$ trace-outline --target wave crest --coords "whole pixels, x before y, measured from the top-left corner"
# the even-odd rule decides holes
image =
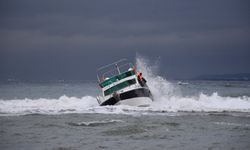
[[[64,113],[73,112],[82,112],[97,105],[96,99],[93,97],[89,96],[85,96],[81,98],[73,97],[68,97],[64,95],[57,99],[48,99],[42,98],[36,99],[32,99],[24,98],[26,99],[6,100],[0,100],[0,112],[3,114],[29,114],[33,113],[50,114]]]
[[[218,95],[218,93],[214,93],[211,95],[207,95],[202,93],[197,96],[193,96],[187,97],[181,96],[180,91],[173,84],[162,77],[155,74],[157,66],[150,66],[146,60],[141,57],[137,57],[136,61],[137,69],[143,73],[143,75],[147,80],[148,85],[152,93],[154,98],[154,102],[148,107],[143,108],[139,107],[125,106],[107,106],[103,107],[99,106],[95,98],[91,96],[85,96],[80,98],[74,97],[68,97],[64,95],[57,99],[47,99],[43,98],[35,99],[30,99],[0,100],[0,115],[15,115],[32,114],[36,113],[41,114],[52,114],[75,113],[101,113],[130,114],[134,114],[138,113],[143,114],[153,113],[176,112],[182,111],[193,112],[193,111],[197,112],[221,112],[225,111],[232,112],[250,112],[250,98],[246,96],[236,97],[223,97]]]
[[[211,95],[200,94],[198,97],[187,97],[171,96],[167,98],[159,100],[154,101],[149,107],[138,107],[121,105],[117,106],[99,106],[94,97],[90,96],[86,96],[81,98],[62,96],[58,99],[42,99],[44,98],[36,99],[30,99],[8,100],[0,100],[0,116],[11,115],[15,115],[38,114],[54,114],[77,113],[91,113],[114,114],[145,114],[154,113],[177,112],[225,112],[250,112],[250,98],[245,96],[241,97],[221,97],[216,92]]]

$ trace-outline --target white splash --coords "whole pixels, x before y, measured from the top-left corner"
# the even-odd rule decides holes
[[[57,99],[47,99],[43,98],[35,99],[28,99],[0,100],[0,116],[19,115],[32,114],[36,113],[41,114],[54,114],[77,113],[91,113],[114,114],[150,114],[154,113],[177,112],[181,111],[194,112],[192,111],[199,112],[201,111],[206,112],[220,112],[225,111],[250,112],[250,97],[245,96],[239,97],[225,97],[219,96],[216,92],[211,95],[207,95],[202,93],[198,96],[185,97],[181,96],[180,92],[173,84],[162,77],[157,75],[156,74],[157,65],[150,66],[146,60],[141,57],[137,57],[136,62],[137,66],[137,70],[141,71],[148,82],[147,83],[154,97],[154,101],[151,106],[147,107],[137,107],[121,105],[119,106],[99,106],[97,102],[95,97],[89,96],[85,96],[81,98],[73,97],[62,96]]]
[[[81,98],[62,96],[60,98],[56,99],[47,99],[43,98],[35,99],[27,99],[5,100],[0,100],[0,111],[3,115],[6,114],[30,114],[34,113],[45,114],[55,114],[59,113],[78,112],[83,112],[89,109],[89,108],[93,108],[94,106],[98,106],[95,98],[90,96],[86,96]]]
[[[139,56],[136,60],[137,67],[143,74],[148,81],[147,85],[148,84],[153,95],[155,101],[154,101],[149,109],[153,111],[165,111],[169,112],[186,111],[206,111],[204,112],[211,111],[237,111],[250,112],[250,98],[245,96],[241,97],[222,97],[215,93],[211,95],[206,95],[202,93],[198,96],[189,97],[185,97],[181,96],[180,91],[172,84],[162,77],[158,76],[152,72],[157,72],[156,67],[155,66],[151,67],[145,59]]]

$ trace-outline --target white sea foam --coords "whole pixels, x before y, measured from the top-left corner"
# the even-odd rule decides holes
[[[184,97],[180,94],[178,90],[173,84],[162,77],[161,76],[157,76],[155,72],[156,66],[150,66],[144,58],[138,57],[136,62],[138,70],[142,72],[144,77],[147,79],[147,83],[151,90],[154,98],[154,102],[148,107],[135,107],[122,105],[118,106],[107,106],[103,107],[99,106],[94,96],[85,96],[81,98],[73,97],[62,96],[57,99],[47,99],[43,98],[35,99],[28,99],[0,100],[0,115],[17,115],[38,113],[41,114],[52,114],[75,113],[101,113],[108,114],[106,113],[123,114],[146,114],[167,112],[190,111],[218,112],[227,111],[246,112],[250,112],[250,97],[245,96],[237,97],[223,97],[215,93],[208,95],[202,93],[197,96]]]
[[[115,120],[111,119],[113,120],[100,120],[96,121],[82,122],[75,123],[73,122],[68,123],[69,125],[76,126],[98,126],[107,124],[116,123],[121,123],[125,121],[121,120]]]
[[[157,75],[152,71],[157,72],[156,67],[155,66],[151,67],[145,59],[141,57],[137,57],[137,65],[139,70],[143,72],[146,79],[148,79],[148,84],[152,92],[155,101],[151,105],[150,109],[154,111],[174,111],[172,112],[181,111],[235,111],[250,112],[250,98],[245,96],[239,97],[225,97],[219,96],[216,92],[211,95],[206,95],[202,93],[198,96],[188,97],[184,97],[179,93],[178,89],[175,88],[173,84],[169,82],[165,79]]]
[[[243,124],[237,123],[223,122],[214,122],[214,124],[228,126],[232,126],[245,127],[250,127],[250,124]]]
[[[42,98],[36,99],[27,99],[5,100],[0,100],[0,111],[3,115],[6,114],[29,114],[33,113],[50,114],[64,113],[71,112],[83,112],[90,108],[92,108],[97,105],[96,99],[95,98],[90,96],[86,96],[81,98],[62,96],[60,98],[56,99],[46,99]]]
[[[36,113],[41,114],[54,114],[77,113],[92,113],[115,114],[141,114],[169,112],[188,111],[220,112],[225,111],[250,112],[250,101],[249,97],[239,97],[235,98],[229,97],[224,97],[218,96],[216,93],[210,96],[202,94],[198,97],[181,97],[173,96],[168,99],[155,100],[150,107],[137,107],[121,105],[119,106],[98,106],[95,98],[90,96],[86,96],[81,98],[63,96],[58,99],[34,99],[6,100],[0,100],[0,110],[1,116],[10,115],[17,115],[32,114]]]

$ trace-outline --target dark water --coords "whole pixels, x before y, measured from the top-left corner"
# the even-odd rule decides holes
[[[29,150],[61,150],[88,149],[92,150],[99,149],[127,149],[154,150],[171,149],[177,150],[180,149],[203,149],[214,150],[218,149],[233,150],[241,150],[250,149],[250,82],[210,81],[173,81],[159,80],[156,77],[149,85],[153,93],[155,100],[150,107],[143,108],[123,106],[112,106],[102,107],[98,106],[95,97],[98,93],[95,83],[74,83],[70,82],[66,83],[0,83],[0,149]]]
[[[147,150],[178,149],[219,149],[232,150],[236,149],[243,150],[250,148],[250,118],[249,114],[240,114],[240,116],[236,113],[232,114],[224,113],[169,113],[162,115],[139,115],[135,116],[127,115],[84,114],[49,115],[32,115],[5,117],[1,117],[1,128],[0,133],[1,137],[0,144],[1,149],[31,150],[35,149],[40,150],[53,149],[57,150],[86,149],[124,149],[128,150],[133,149]]]

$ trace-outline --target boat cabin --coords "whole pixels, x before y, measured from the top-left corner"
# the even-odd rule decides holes
[[[143,87],[140,85],[142,85],[138,80],[138,79],[135,67],[132,63],[129,63],[126,59],[122,59],[118,61],[108,65],[102,67],[97,70],[97,76],[99,87],[102,93],[102,96],[99,96],[97,99],[99,103],[100,104],[114,96],[116,94],[122,93],[136,88]]]

